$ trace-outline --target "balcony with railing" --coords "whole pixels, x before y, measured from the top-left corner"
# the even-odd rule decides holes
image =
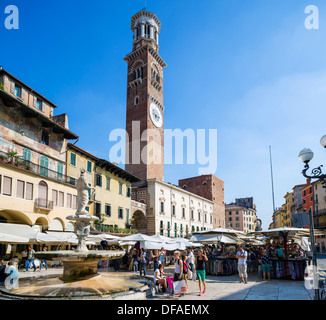
[[[38,212],[45,212],[47,213],[53,210],[53,201],[49,201],[46,199],[41,198],[37,198],[35,201],[34,206],[35,204],[35,211]]]
[[[40,176],[71,185],[76,187],[76,179],[65,175],[64,174],[47,168],[36,164],[23,158],[12,155],[8,155],[8,154],[0,150],[0,163],[10,166],[16,167],[25,171],[31,172]]]

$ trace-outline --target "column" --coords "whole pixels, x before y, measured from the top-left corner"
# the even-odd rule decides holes
[[[150,26],[150,38],[153,39],[154,39],[154,27],[152,26]]]
[[[141,24],[141,37],[144,37],[145,35],[145,25],[143,24]]]

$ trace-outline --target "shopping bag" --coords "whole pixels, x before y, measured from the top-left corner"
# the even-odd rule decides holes
[[[173,287],[173,278],[168,276],[166,279],[169,287],[171,290]]]
[[[192,279],[194,281],[196,281],[197,277],[197,275],[194,271]]]
[[[182,281],[177,281],[173,282],[173,286],[174,294],[177,295],[185,294],[187,290],[186,283],[183,279]]]
[[[188,279],[192,279],[193,275],[192,271],[190,270],[189,269],[187,275]]]

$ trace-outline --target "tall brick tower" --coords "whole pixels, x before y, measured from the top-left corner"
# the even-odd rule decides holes
[[[125,169],[142,180],[138,185],[145,184],[147,179],[155,178],[163,180],[164,176],[163,149],[164,138],[163,135],[164,121],[163,90],[163,69],[167,66],[159,54],[159,36],[161,28],[161,23],[155,14],[144,10],[140,11],[131,18],[131,29],[134,33],[133,42],[133,51],[123,59],[128,63],[127,90],[126,129],[128,135],[126,138],[126,162]]]

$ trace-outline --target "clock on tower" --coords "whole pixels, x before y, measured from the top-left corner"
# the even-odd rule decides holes
[[[142,10],[132,17],[131,24],[131,28],[134,34],[133,41],[133,51],[123,59],[128,63],[127,90],[126,129],[128,135],[126,139],[126,162],[125,169],[142,180],[138,185],[146,183],[146,180],[155,178],[163,181],[164,171],[163,155],[164,139],[163,135],[164,123],[163,86],[163,69],[167,66],[158,53],[159,49],[159,36],[161,27],[161,23],[155,14],[144,10]]]

